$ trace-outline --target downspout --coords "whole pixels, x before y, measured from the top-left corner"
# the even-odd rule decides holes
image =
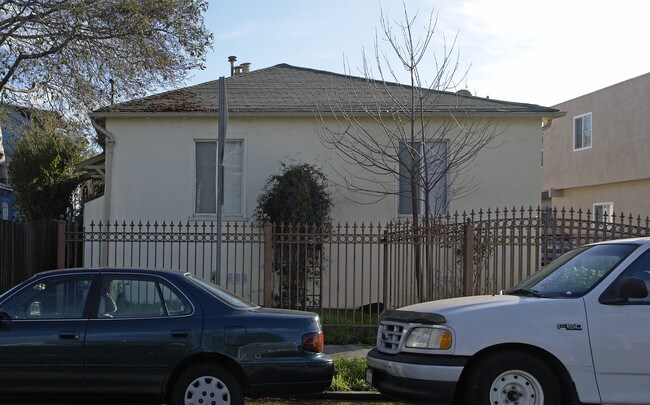
[[[96,119],[91,117],[91,122],[96,131],[105,136],[105,173],[104,196],[104,209],[102,223],[107,227],[110,223],[111,195],[112,193],[112,168],[113,152],[115,140],[114,135],[107,130],[100,124],[98,123]],[[108,255],[107,249],[102,249],[103,254],[101,256],[101,266],[108,266]]]

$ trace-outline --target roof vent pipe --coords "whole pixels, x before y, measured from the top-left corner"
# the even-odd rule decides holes
[[[231,68],[231,75],[232,77],[235,73],[235,62],[237,61],[237,57],[235,56],[229,56],[228,59],[229,64],[230,62]]]
[[[241,71],[241,73],[249,73],[250,71],[251,63],[243,63],[240,65]]]

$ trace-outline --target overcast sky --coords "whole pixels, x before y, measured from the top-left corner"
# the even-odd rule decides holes
[[[467,76],[458,85],[481,97],[551,106],[634,77],[650,72],[650,0],[549,0],[539,1],[517,0],[406,0],[408,13],[419,12],[418,27],[425,26],[427,15],[433,10],[437,17],[437,28],[431,50],[441,56],[444,37],[449,45],[457,34],[456,48],[460,64],[458,80],[466,70]],[[380,0],[268,0],[224,1],[210,0],[210,8],[206,16],[207,25],[215,35],[214,47],[208,57],[206,70],[195,73],[189,84],[199,83],[231,74],[227,56],[236,54],[239,63],[250,62],[253,70],[284,63],[310,68],[342,73],[346,62],[354,75],[362,65],[362,50],[370,56],[374,54],[375,32],[380,20]],[[403,0],[382,0],[381,5],[389,21],[403,20]],[[434,78],[435,66],[431,57],[421,69],[422,79]],[[385,43],[379,42],[382,49],[388,53]]]

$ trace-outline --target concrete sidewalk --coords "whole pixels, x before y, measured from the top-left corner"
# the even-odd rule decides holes
[[[372,349],[372,346],[356,344],[351,344],[349,345],[325,345],[324,349],[324,353],[329,355],[333,358],[341,357],[352,358],[365,358],[368,351]]]

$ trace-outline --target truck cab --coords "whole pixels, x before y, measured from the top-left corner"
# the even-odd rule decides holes
[[[456,298],[422,303],[384,312],[381,318],[375,348],[368,353],[366,381],[384,394],[398,399],[436,403],[481,404],[642,404],[650,402],[650,300],[648,293],[650,278],[650,237],[612,241],[582,246],[560,257],[523,282],[499,294]]]

